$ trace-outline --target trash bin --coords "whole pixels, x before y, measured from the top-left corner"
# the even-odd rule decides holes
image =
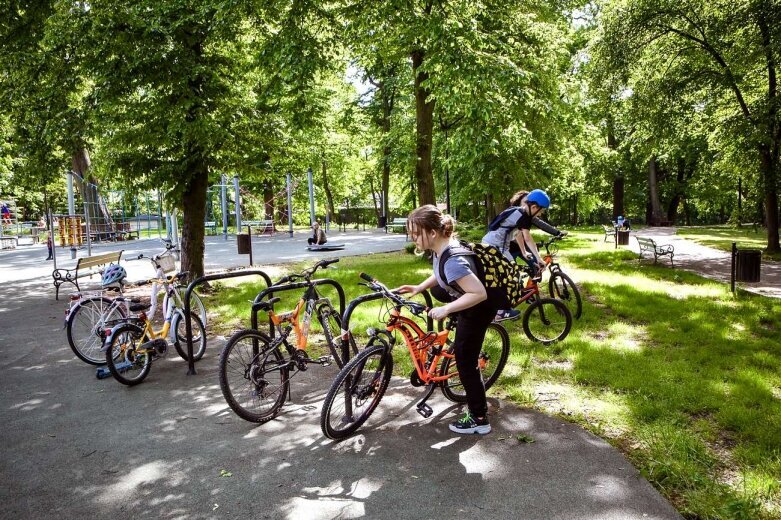
[[[630,233],[631,232],[622,230],[618,230],[617,229],[616,234],[617,245],[629,245],[629,239]]]
[[[385,216],[381,216],[379,217],[378,228],[385,228],[387,224],[387,217]]]
[[[237,234],[237,238],[238,254],[251,254],[251,248],[250,235],[246,233]]]
[[[760,281],[761,255],[761,250],[755,249],[750,249],[742,250],[737,251],[735,274],[735,278],[737,282],[755,283]]]

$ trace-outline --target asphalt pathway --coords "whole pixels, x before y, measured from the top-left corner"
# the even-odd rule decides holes
[[[578,426],[495,399],[490,399],[493,432],[486,436],[459,436],[446,429],[459,410],[437,393],[430,401],[435,415],[425,420],[413,410],[421,391],[396,378],[376,413],[355,436],[338,444],[322,437],[318,415],[325,391],[336,373],[336,367],[314,367],[294,377],[291,398],[278,419],[260,426],[243,421],[230,411],[221,394],[217,378],[217,355],[225,338],[211,335],[205,358],[197,364],[198,374],[187,377],[185,363],[174,355],[155,364],[145,383],[128,389],[112,379],[96,380],[94,368],[79,362],[69,349],[61,326],[65,301],[55,302],[49,276],[52,265],[23,250],[3,254],[0,275],[0,482],[0,518],[395,518],[664,519],[681,518],[673,508],[632,466],[618,450]],[[357,237],[351,251],[400,249],[404,239],[369,231]],[[274,237],[269,254],[274,263],[302,258],[303,245]],[[228,243],[220,258],[219,244],[209,240],[206,264],[226,267],[231,247]]]

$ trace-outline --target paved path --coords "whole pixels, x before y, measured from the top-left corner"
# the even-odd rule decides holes
[[[731,253],[708,247],[676,235],[676,228],[670,227],[650,227],[636,231],[632,231],[632,236],[641,236],[654,238],[657,244],[670,244],[675,247],[674,262],[676,268],[680,268],[729,284],[731,277]],[[739,283],[740,287],[752,292],[772,297],[781,298],[781,263],[762,258],[760,282],[756,283]],[[630,247],[634,252],[639,252],[637,241],[630,238]],[[661,257],[658,262],[669,263],[669,257]]]
[[[129,389],[111,379],[95,380],[94,369],[75,359],[61,331],[64,302],[54,302],[49,278],[36,279],[31,275],[51,269],[50,264],[35,265],[21,252],[6,256],[0,283],[0,440],[0,518],[307,518],[348,518],[677,519],[681,517],[616,449],[578,426],[491,398],[494,431],[489,436],[457,436],[446,429],[457,410],[439,394],[430,401],[436,414],[424,420],[413,409],[420,392],[397,378],[377,412],[355,437],[338,444],[324,439],[319,428],[319,411],[326,387],[336,372],[334,367],[315,367],[294,377],[291,400],[280,417],[261,427],[242,421],[227,408],[216,379],[217,354],[224,338],[213,337],[195,376],[186,376],[185,364],[174,355],[155,364],[145,383]],[[356,239],[379,249],[386,247],[380,233]],[[519,442],[518,434],[534,439],[532,443]],[[281,239],[273,250],[285,255]],[[7,277],[16,270],[21,274],[11,282]]]

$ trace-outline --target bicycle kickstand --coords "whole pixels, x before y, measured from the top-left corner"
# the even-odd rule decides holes
[[[427,384],[427,389],[425,395],[419,402],[416,407],[418,413],[425,418],[429,417],[433,414],[433,410],[430,406],[425,403],[430,398],[437,386],[437,383],[432,383]]]

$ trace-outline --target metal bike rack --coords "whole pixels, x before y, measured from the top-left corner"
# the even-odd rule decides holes
[[[317,279],[310,282],[298,282],[286,283],[281,285],[267,284],[270,286],[257,294],[253,302],[251,317],[251,327],[257,331],[258,324],[257,315],[259,311],[256,304],[260,303],[263,299],[267,297],[271,298],[277,292],[306,288],[312,285],[316,286],[321,285],[332,285],[336,290],[339,297],[339,315],[342,316],[344,312],[345,300],[345,294],[341,285],[333,279]],[[270,322],[270,336],[273,337],[274,333],[273,325]]]
[[[205,282],[254,275],[261,276],[264,280],[267,286],[273,285],[270,278],[264,271],[258,270],[250,270],[231,273],[219,273],[200,277],[192,281],[187,287],[184,298],[184,306],[188,360],[188,370],[187,375],[195,375],[196,373],[194,364],[192,334],[192,326],[190,312],[191,312],[190,303],[190,297],[194,289]]]
[[[350,301],[342,317],[342,326],[344,331],[349,331],[349,321],[352,314],[356,307],[364,303],[385,298],[384,294],[380,292],[374,292],[360,296]],[[341,341],[342,354],[349,356],[349,342],[342,333],[340,337]],[[433,302],[429,291],[426,290],[421,293],[423,296],[427,307],[433,307]],[[433,331],[433,320],[430,316],[426,315],[426,326],[429,331]]]

